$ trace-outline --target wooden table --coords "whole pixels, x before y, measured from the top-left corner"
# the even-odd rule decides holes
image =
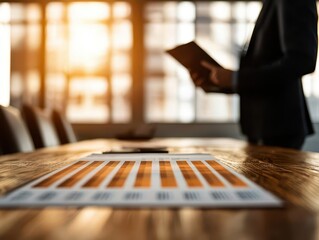
[[[286,201],[285,207],[280,209],[249,209],[229,210],[225,209],[211,210],[185,208],[179,209],[115,209],[104,207],[66,208],[24,209],[0,209],[0,239],[140,239],[234,239],[238,240],[261,239],[319,239],[319,154],[269,147],[251,146],[242,141],[229,139],[156,139],[149,142],[122,142],[114,140],[94,140],[40,150],[30,153],[0,156],[0,191],[2,195],[8,191],[24,183],[72,162],[78,158],[93,153],[124,145],[149,146],[169,146],[171,152],[208,152],[221,159],[224,163],[275,194]]]

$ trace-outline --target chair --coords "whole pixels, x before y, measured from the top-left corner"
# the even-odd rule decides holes
[[[30,135],[19,110],[13,107],[8,107],[0,106],[0,133],[1,131],[0,139],[0,143],[1,147],[0,148],[3,154],[7,154],[19,152],[29,152],[34,150],[34,146]]]
[[[77,138],[75,134],[71,124],[67,120],[59,111],[55,110],[53,110],[51,116],[57,133],[61,144],[64,144],[77,142]]]
[[[23,105],[22,110],[23,115],[27,125],[32,137],[34,144],[36,148],[41,148],[55,146],[61,145],[59,140],[50,116],[48,113],[38,108],[30,106],[31,105]]]

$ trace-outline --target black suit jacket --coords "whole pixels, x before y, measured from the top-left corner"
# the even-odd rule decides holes
[[[318,40],[317,37],[317,17],[316,0],[265,0],[259,17],[258,18],[247,52],[242,56],[240,67],[238,74],[238,82],[237,91],[240,96],[241,116],[240,120],[243,134],[253,138],[258,138],[282,136],[290,136],[294,135],[305,136],[314,132],[307,108],[302,86],[301,77],[306,74],[313,72],[316,64]]]

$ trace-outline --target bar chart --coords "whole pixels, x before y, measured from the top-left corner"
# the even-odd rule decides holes
[[[276,197],[263,189],[242,175],[234,171],[212,156],[205,154],[118,154],[114,155],[100,154],[92,154],[65,167],[48,174],[21,187],[0,199],[0,206],[28,206],[32,207],[51,206],[92,206],[96,205],[126,207],[176,207],[183,206],[206,207],[272,207],[281,206],[281,201]]]

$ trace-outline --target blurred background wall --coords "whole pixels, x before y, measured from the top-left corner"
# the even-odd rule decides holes
[[[205,94],[202,90],[194,88],[187,71],[166,54],[165,50],[186,42],[194,40],[223,65],[228,68],[238,69],[240,52],[250,37],[257,17],[262,5],[260,1],[161,1],[143,0],[78,2],[68,1],[10,1],[0,3],[0,104],[18,107],[26,103],[49,109],[55,108],[63,112],[74,125],[80,139],[103,137],[113,137],[118,134],[140,126],[156,126],[155,136],[162,137],[229,137],[242,138],[237,124],[239,116],[238,109],[239,98],[235,95]],[[319,127],[319,70],[303,78],[304,88],[313,121],[318,133]],[[306,150],[319,151],[319,134],[309,138],[305,146]]]

